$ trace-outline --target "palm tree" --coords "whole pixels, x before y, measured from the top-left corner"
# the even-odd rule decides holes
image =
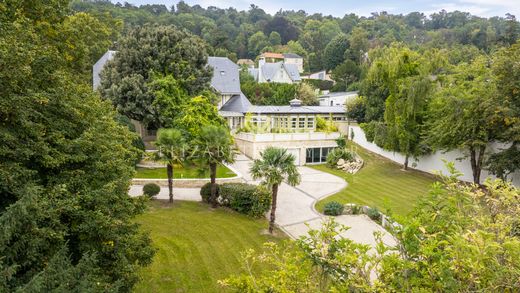
[[[207,165],[209,165],[211,182],[211,202],[213,207],[217,207],[216,182],[217,168],[218,164],[234,162],[233,139],[228,129],[222,126],[209,125],[202,128],[196,140],[196,146],[199,153],[198,160]]]
[[[157,134],[157,139],[155,144],[159,149],[159,151],[155,153],[154,158],[155,160],[165,162],[167,169],[168,182],[169,194],[169,202],[173,204],[173,174],[174,166],[180,164],[184,161],[185,142],[181,132],[176,129],[168,129],[164,128],[159,130]]]
[[[295,164],[295,157],[285,149],[273,147],[267,147],[261,154],[261,159],[254,160],[253,165],[250,170],[253,179],[264,179],[263,183],[267,185],[272,191],[272,203],[269,226],[269,233],[273,233],[277,203],[278,186],[286,179],[289,185],[294,186],[300,183],[301,178]]]

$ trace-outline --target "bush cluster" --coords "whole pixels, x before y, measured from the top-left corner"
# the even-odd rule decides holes
[[[160,191],[160,186],[154,183],[148,183],[143,186],[143,194],[149,197],[152,197],[157,195]]]
[[[367,215],[373,220],[379,222],[381,221],[381,214],[377,208],[369,208],[367,212]]]
[[[208,182],[201,187],[200,193],[203,202],[210,203],[211,191],[211,183]],[[218,199],[219,193],[219,186],[220,185],[216,184],[217,197]]]
[[[336,201],[332,201],[327,203],[326,203],[324,207],[324,213],[325,215],[336,216],[340,215],[343,213],[344,207],[343,205]]]
[[[350,151],[345,148],[338,148],[334,149],[328,153],[326,161],[328,166],[331,167],[335,167],[337,163],[340,159],[351,162],[355,159],[354,153]]]
[[[218,202],[223,206],[228,207],[240,213],[257,218],[264,216],[269,209],[271,204],[271,195],[269,190],[263,186],[259,186],[243,183],[225,183],[217,186],[217,190]],[[211,187],[210,183],[206,183],[201,189],[200,193],[203,201],[209,203],[211,191]]]

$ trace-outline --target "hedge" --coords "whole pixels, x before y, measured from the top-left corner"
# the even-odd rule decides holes
[[[219,201],[221,205],[228,207],[240,213],[242,213],[252,217],[258,218],[264,216],[269,209],[271,204],[271,195],[268,189],[262,186],[258,186],[244,183],[225,183],[219,186]]]

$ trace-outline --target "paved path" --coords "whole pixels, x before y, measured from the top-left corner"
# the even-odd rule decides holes
[[[307,234],[309,227],[313,229],[319,229],[326,217],[316,211],[313,206],[320,199],[336,193],[346,187],[347,183],[343,179],[336,176],[307,167],[298,167],[302,179],[300,184],[294,187],[284,183],[280,186],[277,203],[276,222],[278,226],[294,239]],[[357,242],[374,246],[376,244],[373,233],[377,231],[383,233],[383,242],[388,245],[395,245],[396,241],[385,229],[371,220],[365,215],[343,215],[334,218],[339,223],[351,228],[341,233],[343,237],[349,238]],[[254,184],[259,184],[259,181],[254,181],[249,172],[252,161],[240,153],[236,158],[236,162],[231,166],[242,174],[245,181]],[[179,200],[201,201],[200,188],[173,188],[174,199]],[[129,192],[130,196],[137,196],[142,194],[142,185],[132,185]],[[162,187],[157,199],[168,199],[168,191],[167,187]]]
[[[343,179],[328,173],[323,172],[307,167],[298,167],[301,177],[301,183],[294,187],[284,183],[280,186],[277,203],[276,222],[280,228],[293,238],[297,238],[307,234],[309,227],[313,229],[319,229],[322,223],[327,217],[317,212],[314,208],[315,203],[320,199],[336,193],[346,187],[347,183]],[[383,242],[388,245],[395,245],[397,241],[383,228],[374,222],[365,215],[342,215],[335,218],[337,222],[346,226],[350,227],[350,229],[341,233],[343,237],[349,238],[359,243],[367,244],[375,246],[374,232],[381,232],[383,235]],[[259,182],[253,181],[249,173],[251,162],[246,156],[239,155],[233,167],[242,173],[248,183],[258,184]]]

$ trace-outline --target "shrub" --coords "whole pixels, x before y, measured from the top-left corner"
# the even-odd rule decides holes
[[[361,213],[361,207],[357,205],[353,205],[352,204],[351,209],[353,215],[357,215]]]
[[[224,206],[226,206],[240,213],[253,217],[261,217],[269,210],[271,202],[271,196],[269,190],[262,186],[258,186],[244,183],[227,183],[220,185],[219,194],[220,203]]]
[[[316,131],[321,132],[327,132],[325,133],[335,132],[339,130],[330,116],[328,120],[320,116],[317,116],[316,119]]]
[[[157,195],[160,191],[160,186],[154,183],[148,183],[143,186],[143,194],[149,197],[152,197]]]
[[[210,203],[211,191],[211,183],[205,183],[201,188],[200,193],[203,202]],[[217,194],[217,199],[219,195],[219,186],[220,185],[216,184],[217,190],[216,188]]]
[[[304,79],[303,82],[311,85],[316,88],[320,89],[321,90],[330,90],[333,86],[334,82],[329,80],[311,79]]]
[[[367,212],[367,215],[373,220],[379,222],[381,221],[381,214],[377,208],[369,208]]]
[[[345,160],[350,162],[354,160],[354,154],[350,151],[344,148],[343,149],[339,148],[335,148],[337,149],[334,149],[328,153],[326,161],[328,166],[331,167],[335,167],[338,161],[341,159]]]
[[[342,214],[343,212],[344,206],[338,202],[334,201],[332,201],[327,203],[326,203],[324,207],[324,214],[326,215],[337,216]]]

